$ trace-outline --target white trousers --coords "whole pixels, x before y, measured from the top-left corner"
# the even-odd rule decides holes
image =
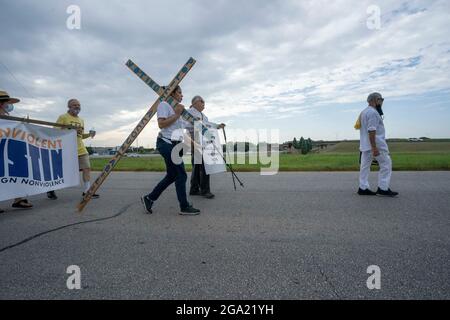
[[[385,151],[380,151],[380,155],[374,158],[378,161],[380,170],[378,176],[378,187],[383,190],[387,191],[389,189],[392,171],[392,162],[389,153]],[[373,158],[372,151],[366,151],[361,153],[361,158],[359,183],[359,187],[363,190],[370,189],[369,182],[369,177],[370,169]]]

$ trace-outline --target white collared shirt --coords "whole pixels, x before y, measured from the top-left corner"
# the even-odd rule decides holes
[[[389,152],[388,146],[386,140],[385,134],[385,130],[383,120],[377,111],[374,107],[369,106],[361,112],[361,117],[360,140],[360,152],[371,151],[371,146],[369,136],[369,131],[376,131],[376,136],[375,140],[377,148],[381,151]]]

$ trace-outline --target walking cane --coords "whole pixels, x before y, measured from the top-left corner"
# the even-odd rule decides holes
[[[238,181],[242,188],[244,185],[239,178],[238,178],[231,165],[227,163],[225,158],[222,153],[218,152],[220,153],[225,163],[230,170],[230,173],[231,171],[233,182],[235,192],[236,190],[236,186],[235,179],[238,180]],[[227,153],[228,157],[230,157],[228,148],[226,135],[225,130],[226,129],[222,128],[223,131],[226,148]]]

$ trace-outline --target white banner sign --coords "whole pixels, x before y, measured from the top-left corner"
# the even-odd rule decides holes
[[[0,119],[0,201],[33,195],[79,185],[79,171],[77,150],[76,131],[56,129],[13,121]]]
[[[205,166],[205,171],[208,175],[227,171],[225,163],[223,159],[223,152],[217,128],[207,127],[212,139],[207,139],[204,135],[202,139],[203,155],[203,159]]]

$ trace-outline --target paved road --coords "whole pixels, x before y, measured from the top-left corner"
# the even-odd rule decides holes
[[[58,192],[59,199],[54,202],[41,196],[31,197],[36,207],[29,211],[15,211],[11,209],[0,215],[0,249],[45,231],[81,221],[117,215],[112,219],[76,225],[51,232],[9,249],[0,252],[0,299],[26,299],[31,298],[54,299],[124,298],[147,299],[313,299],[386,298],[427,299],[450,298],[450,172],[394,172],[392,188],[401,192],[400,198],[360,197],[354,193],[358,173],[283,173],[273,176],[260,176],[256,173],[239,174],[246,186],[244,190],[233,191],[230,175],[213,176],[212,185],[217,198],[213,200],[194,198],[194,204],[202,210],[202,214],[194,217],[179,216],[174,187],[165,192],[155,206],[153,215],[145,215],[138,198],[161,178],[161,173],[113,173],[101,191],[101,199],[93,200],[81,216],[74,209],[82,190],[74,188]],[[81,269],[82,290],[68,290],[66,286],[66,267],[77,264]],[[378,265],[381,270],[381,290],[369,290],[366,285],[368,265]],[[5,209],[10,203],[2,202],[0,206]],[[370,176],[375,185],[376,177]]]

